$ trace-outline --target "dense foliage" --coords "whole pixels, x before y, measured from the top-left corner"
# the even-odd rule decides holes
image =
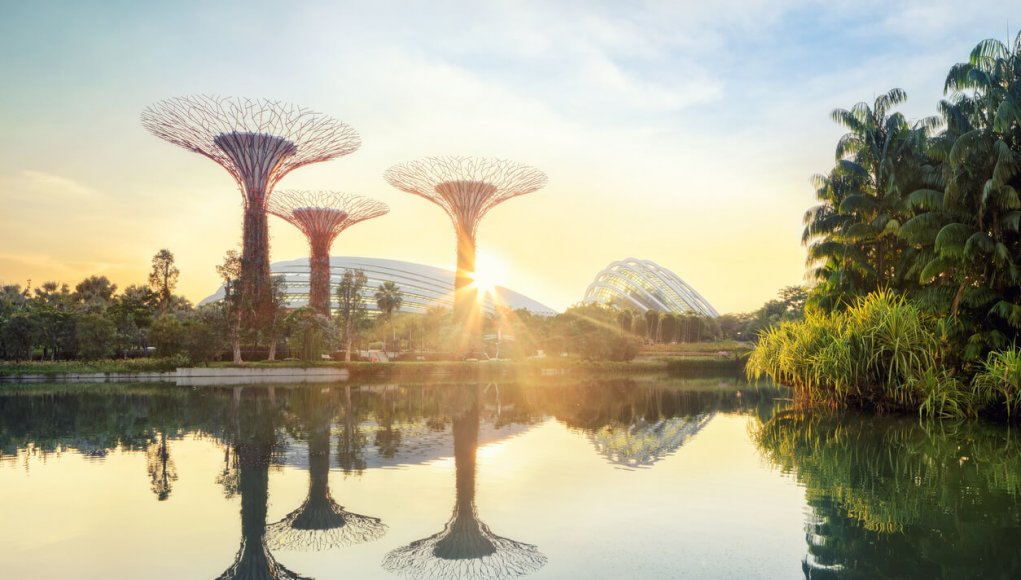
[[[837,142],[835,167],[825,176],[817,176],[817,195],[821,203],[806,214],[804,239],[808,247],[810,274],[817,283],[808,302],[828,310],[848,308],[859,297],[885,287],[908,297],[926,312],[955,319],[954,336],[966,361],[978,360],[991,350],[1004,348],[1015,342],[1021,327],[1021,198],[1017,192],[1021,185],[1021,34],[1011,46],[992,39],[978,43],[967,62],[953,65],[944,84],[948,97],[938,104],[938,115],[911,123],[892,109],[907,98],[904,92],[896,88],[868,103],[834,111],[833,118],[849,131]]]
[[[977,44],[968,61],[951,67],[944,86],[948,97],[938,104],[938,115],[911,123],[893,109],[907,98],[903,91],[895,88],[871,102],[833,111],[833,119],[848,130],[836,146],[836,166],[815,180],[820,204],[806,212],[804,235],[813,287],[808,298],[809,317],[803,322],[785,324],[765,332],[748,368],[794,386],[802,402],[851,403],[909,409],[940,416],[969,414],[990,406],[1009,413],[1016,409],[1021,383],[1017,374],[1016,346],[1021,330],[1021,137],[1021,33],[1011,45],[990,39]]]

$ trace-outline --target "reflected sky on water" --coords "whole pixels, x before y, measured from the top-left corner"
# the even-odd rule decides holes
[[[782,392],[754,388],[734,378],[583,381],[559,379],[531,384],[401,384],[189,389],[164,386],[34,386],[0,395],[0,543],[5,577],[290,578],[622,578],[733,578],[1012,577],[1018,574],[1020,448],[1007,430],[984,425],[934,429],[911,419],[831,418],[783,411]]]

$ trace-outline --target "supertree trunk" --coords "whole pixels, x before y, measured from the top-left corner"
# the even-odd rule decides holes
[[[248,203],[245,209],[243,227],[243,240],[241,262],[242,302],[254,315],[256,321],[262,320],[272,307],[271,295],[269,250],[268,215],[263,203]]]
[[[311,256],[310,261],[310,274],[309,305],[328,318],[331,314],[330,301],[330,261],[329,250],[332,239],[310,239]]]
[[[457,227],[457,266],[455,275],[454,316],[455,323],[461,326],[464,330],[465,345],[471,352],[479,348],[481,340],[481,317],[478,311],[478,289],[475,280],[476,256],[476,242],[474,234],[470,230],[463,227]]]
[[[241,294],[245,320],[250,327],[260,328],[272,308],[272,290],[269,275],[269,239],[266,214],[267,202],[279,180],[296,168],[349,154],[360,146],[360,139],[355,131],[343,123],[304,108],[268,100],[228,98],[212,96],[193,96],[168,99],[147,108],[142,114],[142,124],[156,136],[189,150],[203,155],[224,167],[237,183],[245,202],[241,266]]]
[[[390,210],[385,204],[361,196],[331,191],[306,191],[287,190],[275,192],[268,205],[269,212],[292,224],[305,234],[310,244],[309,306],[329,318],[331,297],[329,253],[332,243],[339,234],[354,224],[383,215]]]
[[[477,302],[477,288],[475,284],[475,245],[477,229],[484,215],[492,208],[511,198],[532,192],[544,186],[546,182],[545,174],[526,166],[502,160],[450,156],[430,158],[393,166],[387,170],[384,176],[393,187],[424,198],[438,205],[451,217],[457,237],[457,271],[455,277],[454,317],[462,331],[462,350],[474,351],[480,347],[481,317]]]

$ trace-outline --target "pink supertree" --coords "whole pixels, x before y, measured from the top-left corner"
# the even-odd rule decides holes
[[[300,107],[271,100],[209,96],[188,96],[166,99],[146,108],[141,116],[143,126],[158,137],[209,158],[225,168],[237,182],[244,199],[244,213],[240,284],[242,303],[259,318],[271,309],[271,287],[269,267],[269,240],[267,218],[267,203],[275,185],[289,172],[301,166],[346,155],[358,149],[361,143],[358,134],[349,126],[328,116]]]
[[[287,190],[275,192],[269,202],[268,211],[292,224],[307,237],[310,247],[310,268],[309,305],[326,316],[330,316],[330,248],[338,235],[353,224],[387,214],[390,209],[384,203],[361,196],[329,191],[301,191]]]
[[[452,219],[457,238],[457,267],[455,278],[454,311],[455,320],[462,325],[471,349],[477,348],[481,324],[477,302],[477,289],[474,283],[476,256],[476,236],[479,223],[485,214],[494,207],[511,198],[538,190],[548,182],[543,172],[525,165],[505,160],[452,156],[427,158],[393,166],[385,172],[384,178],[396,188],[422,197],[440,206]]]

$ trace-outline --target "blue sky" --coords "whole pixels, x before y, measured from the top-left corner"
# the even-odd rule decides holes
[[[496,208],[480,227],[480,246],[509,265],[507,285],[560,309],[579,299],[594,274],[612,260],[632,256],[651,259],[678,272],[722,311],[749,311],[802,277],[801,215],[813,202],[810,175],[828,170],[840,129],[828,119],[831,111],[901,86],[910,96],[902,110],[911,118],[934,114],[947,70],[984,37],[1005,38],[1021,24],[1021,6],[1015,2],[506,2],[296,2],[14,2],[0,0],[0,125],[5,135],[0,150],[0,281],[78,280],[97,271],[124,285],[143,281],[150,256],[164,246],[176,252],[182,272],[181,291],[196,301],[216,288],[215,265],[240,236],[240,196],[226,173],[207,160],[162,142],[143,131],[137,117],[145,106],[164,97],[196,93],[266,97],[292,101],[335,116],[360,130],[365,145],[350,157],[297,170],[280,183],[285,188],[336,189],[375,197],[392,205],[392,214],[345,231],[333,248],[337,255],[372,255],[449,266],[453,263],[453,234],[439,209],[389,187],[380,176],[390,164],[435,154],[470,154],[508,158],[538,166],[550,175],[549,187]],[[284,222],[273,221],[274,260],[304,256],[306,242]]]

